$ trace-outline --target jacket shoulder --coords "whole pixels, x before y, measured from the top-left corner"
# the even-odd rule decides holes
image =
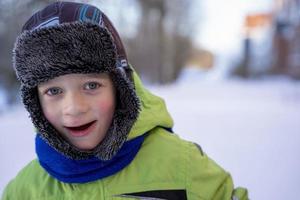
[[[162,155],[167,157],[169,160],[168,166],[165,166],[170,173],[174,167],[177,178],[180,175],[182,183],[184,183],[187,195],[187,199],[201,199],[205,200],[212,199],[221,199],[228,200],[235,199],[244,200],[248,199],[247,190],[240,188],[235,189],[231,175],[213,160],[207,156],[207,155],[198,144],[182,139],[175,134],[171,134],[165,130],[157,131],[157,135],[154,134],[151,140],[158,145],[154,148],[159,158]]]
[[[39,165],[37,159],[33,160],[24,167],[16,176],[16,177],[9,182],[4,191],[2,198],[2,200],[11,199],[16,199],[20,198],[21,200],[21,194],[23,199],[26,199],[26,193],[27,195],[29,190],[30,192],[30,188],[34,187],[35,183],[33,179],[35,177],[36,172],[32,173],[35,171],[39,171],[38,166]]]
[[[49,176],[46,172],[40,165],[37,159],[36,159],[34,160],[33,160],[28,164],[18,173],[16,177],[9,182],[4,191],[2,198],[2,200],[19,199],[39,199],[39,197],[43,194],[39,194],[43,191],[48,192],[45,188],[43,189],[49,182],[50,181],[54,181],[54,179]]]
[[[197,143],[188,142],[187,157],[188,155],[187,172],[187,183],[188,193],[189,199],[201,199],[206,200],[210,199],[223,200],[229,200],[233,199],[242,200],[248,200],[247,190],[243,188],[235,188],[232,178],[230,174],[207,155]]]

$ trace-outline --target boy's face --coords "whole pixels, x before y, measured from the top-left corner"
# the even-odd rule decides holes
[[[43,112],[46,118],[65,139],[78,148],[82,150],[90,150],[96,147],[104,138],[112,121],[116,104],[115,97],[115,89],[112,81],[108,74],[103,73],[99,74],[71,74],[60,76],[39,85],[38,88],[38,94]]]

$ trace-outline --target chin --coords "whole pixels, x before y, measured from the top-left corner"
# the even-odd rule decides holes
[[[79,149],[82,150],[87,151],[92,150],[98,145],[96,144],[72,144],[75,146]]]

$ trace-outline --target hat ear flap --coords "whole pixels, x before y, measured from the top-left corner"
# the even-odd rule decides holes
[[[140,109],[140,102],[138,97],[134,88],[133,82],[128,79],[126,75],[119,70],[115,70],[111,73],[111,77],[114,83],[116,90],[116,100],[117,104],[113,119],[112,125],[108,131],[105,137],[101,143],[101,145],[97,146],[95,150],[97,153],[96,155],[102,160],[108,160],[112,158],[112,156],[116,154],[126,140],[129,133],[133,125],[137,119]]]

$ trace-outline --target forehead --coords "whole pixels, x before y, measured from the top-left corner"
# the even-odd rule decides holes
[[[40,84],[38,85],[41,86],[51,84],[64,83],[77,82],[93,79],[101,80],[105,81],[107,80],[111,80],[109,74],[105,73],[91,73],[89,74],[70,74],[59,76],[47,81]]]

